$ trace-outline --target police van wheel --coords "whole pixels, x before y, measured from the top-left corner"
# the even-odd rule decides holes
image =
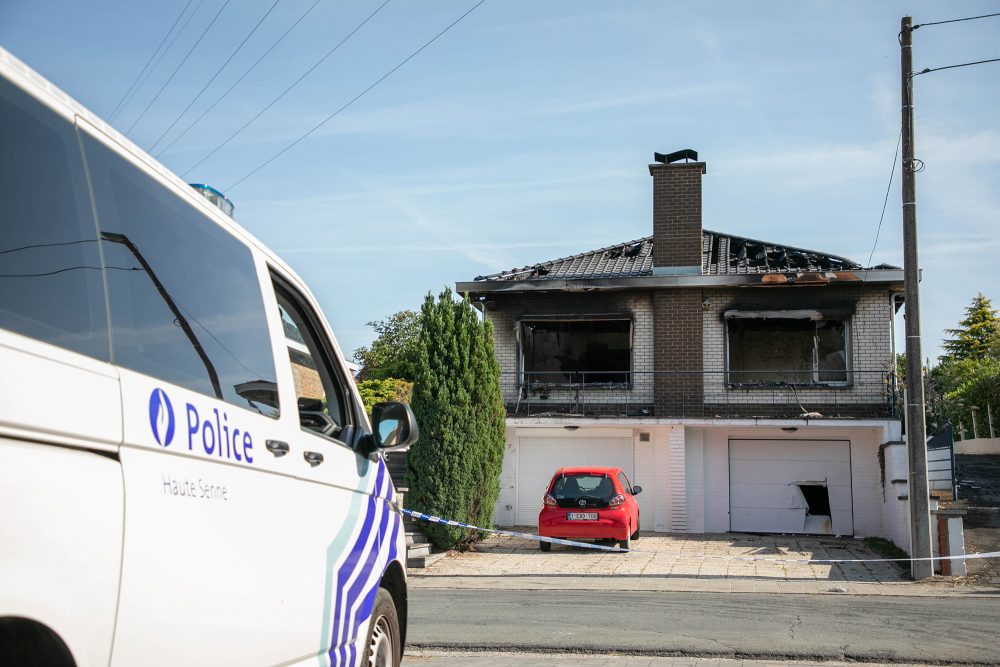
[[[385,589],[380,587],[377,592],[368,634],[366,667],[398,667],[401,659],[399,622],[395,606],[391,594]]]

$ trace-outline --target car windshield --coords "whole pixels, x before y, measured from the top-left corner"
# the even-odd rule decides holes
[[[605,501],[610,501],[615,493],[614,487],[610,478],[604,474],[590,474],[584,473],[562,475],[558,477],[553,485],[551,495],[557,500],[571,500],[582,497],[596,498]]]

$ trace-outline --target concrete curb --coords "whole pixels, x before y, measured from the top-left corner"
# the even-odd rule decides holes
[[[573,575],[442,575],[410,570],[408,582],[410,587],[433,589],[534,590],[585,590],[669,592],[742,593],[927,597],[1000,597],[1000,588],[965,586],[952,586],[950,579],[940,579],[927,583],[905,582],[872,582],[756,579],[752,578],[721,578],[705,579],[649,575],[634,576],[604,575],[577,576]]]

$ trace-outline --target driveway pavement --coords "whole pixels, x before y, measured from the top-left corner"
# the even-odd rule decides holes
[[[853,538],[727,534],[682,535],[644,532],[628,554],[554,545],[550,553],[541,553],[536,542],[522,538],[494,535],[464,553],[452,552],[427,568],[409,570],[411,586],[429,588],[581,589],[794,593],[841,593],[887,595],[940,595],[950,591],[997,593],[996,587],[978,589],[966,586],[956,590],[956,580],[939,578],[929,583],[913,584],[895,562],[829,564],[786,562],[792,559],[878,559],[882,558],[861,540]]]

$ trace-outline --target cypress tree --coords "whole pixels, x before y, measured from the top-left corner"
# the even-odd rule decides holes
[[[455,302],[449,288],[436,300],[428,293],[422,308],[422,328],[415,358],[414,386],[412,406],[420,428],[420,439],[410,450],[407,459],[407,506],[426,513],[484,527],[492,526],[504,449],[504,406],[499,385],[499,365],[494,354],[492,328],[488,321],[481,321],[468,301]],[[425,524],[424,531],[436,546],[447,549],[465,546],[483,537],[473,531],[435,524]]]

